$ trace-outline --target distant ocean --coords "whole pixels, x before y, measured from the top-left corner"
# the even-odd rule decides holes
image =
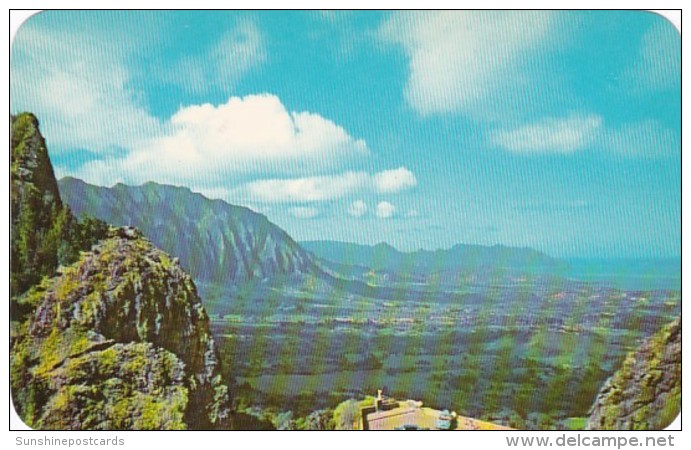
[[[668,258],[666,259],[568,259],[564,261],[568,264],[567,275],[570,278],[584,281],[601,282],[616,288],[630,290],[681,290],[681,258]]]

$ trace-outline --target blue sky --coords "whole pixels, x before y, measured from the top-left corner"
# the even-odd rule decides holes
[[[640,12],[373,12],[44,12],[28,20],[15,37],[11,57],[11,110],[33,112],[39,117],[58,176],[72,175],[98,185],[139,184],[148,181],[187,186],[206,195],[249,207],[264,214],[298,240],[331,239],[373,244],[384,240],[403,250],[447,248],[457,243],[498,244],[532,247],[560,257],[677,257],[681,250],[680,39],[676,29],[656,14]]]

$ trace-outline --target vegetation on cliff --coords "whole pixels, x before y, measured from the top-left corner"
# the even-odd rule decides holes
[[[24,113],[12,117],[11,156],[11,293],[11,386],[14,405],[20,417],[31,427],[45,429],[194,429],[227,428],[231,426],[228,389],[221,376],[214,341],[209,331],[208,319],[191,278],[180,267],[177,260],[158,249],[134,228],[113,228],[98,220],[86,217],[79,223],[61,200],[44,140],[39,131],[37,119],[32,114]]]
[[[62,196],[78,216],[91,215],[117,226],[135,226],[163,250],[180,258],[181,265],[198,281],[226,285],[245,281],[297,276],[313,271],[312,258],[283,230],[269,221],[266,217],[243,207],[232,205],[220,200],[211,200],[184,187],[169,186],[150,182],[140,186],[129,186],[120,183],[110,188],[91,185],[77,179],[68,177],[60,180],[59,186]]]
[[[213,339],[208,330],[208,320],[191,279],[170,256],[157,249],[133,229],[112,229],[110,237],[82,255],[77,263],[61,269],[57,277],[45,280],[19,298],[18,303],[35,311],[15,331],[12,361],[12,390],[18,412],[28,425],[42,428],[74,429],[89,428],[208,428],[220,426],[228,419],[228,389],[221,378]],[[131,416],[131,422],[123,422],[123,414]]]
[[[51,275],[59,265],[74,262],[78,257],[80,250],[86,250],[105,235],[107,224],[86,215],[80,224],[61,200],[53,170],[48,154],[45,141],[40,132],[38,121],[30,112],[11,117],[11,161],[10,165],[11,185],[11,255],[10,284],[12,297],[24,292],[31,286],[38,283],[43,276]]]
[[[679,317],[649,339],[639,348],[628,355],[621,368],[612,377],[608,379],[600,391],[591,410],[591,415],[587,425],[587,429],[642,430],[651,430],[662,429],[668,426],[680,412],[681,404],[681,323]]]

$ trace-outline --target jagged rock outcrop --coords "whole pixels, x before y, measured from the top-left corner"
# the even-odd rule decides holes
[[[624,430],[653,430],[662,429],[669,425],[679,413],[681,406],[681,325],[679,317],[649,339],[639,348],[627,356],[620,370],[605,382],[593,405],[587,427],[589,429]]]
[[[64,200],[78,216],[88,214],[117,226],[133,226],[138,228],[160,248],[179,257],[183,267],[191,273],[195,280],[226,285],[251,280],[274,279],[278,277],[293,277],[314,272],[315,267],[311,257],[283,230],[269,221],[266,217],[243,207],[231,205],[221,200],[211,200],[184,187],[168,186],[150,182],[140,186],[130,186],[118,184],[110,188],[95,186],[74,178],[67,177],[59,180],[59,187]]]
[[[135,228],[113,228],[90,217],[78,222],[61,200],[49,157],[35,117],[27,112],[11,117],[11,321],[10,334],[11,392],[15,409],[28,426],[43,429],[202,429],[230,427],[228,388],[223,382],[213,339],[209,331],[208,319],[191,278],[179,266],[178,260],[158,249]]]
[[[170,256],[156,248],[136,231],[119,229],[83,256],[76,264],[61,269],[57,277],[46,280],[19,299],[19,303],[31,305],[34,311],[16,342],[12,358],[12,379],[13,395],[21,417],[31,426],[42,428],[74,429],[124,427],[205,429],[222,426],[228,418],[228,391],[221,378],[214,342],[208,328],[208,318],[197,295],[193,281]],[[124,422],[123,415],[131,417]]]
[[[37,119],[33,114],[23,113],[11,117],[11,179],[16,188],[11,192],[12,207],[17,207],[21,204],[26,202],[28,191],[35,189],[46,207],[43,209],[61,208],[62,206],[57,183],[48,154],[45,141],[39,130],[39,124]]]
[[[91,349],[61,361],[49,370],[51,377],[51,393],[36,422],[39,429],[163,429],[186,429],[185,412],[188,401],[189,390],[185,383],[184,363],[172,353],[147,343],[113,344],[107,341],[101,350],[97,344]]]
[[[38,129],[38,122],[35,116],[26,113],[11,117],[10,205],[11,211],[11,294],[15,295],[25,291],[28,287],[54,271],[58,264],[58,249],[62,232],[68,217],[60,198],[57,184],[49,158],[44,140]]]
[[[11,164],[10,168],[11,182],[10,188],[11,206],[11,250],[10,289],[12,298],[24,292],[30,287],[40,281],[43,276],[52,276],[59,265],[72,263],[77,259],[80,250],[87,250],[106,233],[107,227],[105,223],[91,218],[78,222],[61,200],[57,184],[44,139],[40,132],[38,120],[31,113],[22,113],[11,117]]]

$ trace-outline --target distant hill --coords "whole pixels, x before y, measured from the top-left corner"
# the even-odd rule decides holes
[[[110,188],[94,186],[77,179],[68,177],[59,180],[59,188],[63,199],[77,215],[87,214],[118,226],[135,226],[163,250],[179,258],[181,263],[198,281],[225,284],[283,276],[294,276],[309,273],[314,267],[310,256],[284,231],[269,221],[266,217],[247,208],[231,205],[221,200],[211,200],[186,188],[158,184],[150,182],[140,186],[130,186],[118,184]]]
[[[410,279],[423,278],[433,274],[453,274],[461,273],[474,274],[490,272],[502,275],[543,274],[556,272],[563,266],[559,261],[533,249],[502,246],[456,245],[449,249],[432,251],[422,250],[411,252],[401,252],[385,242],[373,246],[331,241],[306,241],[299,243],[302,247],[321,259],[326,266],[337,272],[356,277],[359,271],[372,270]]]

